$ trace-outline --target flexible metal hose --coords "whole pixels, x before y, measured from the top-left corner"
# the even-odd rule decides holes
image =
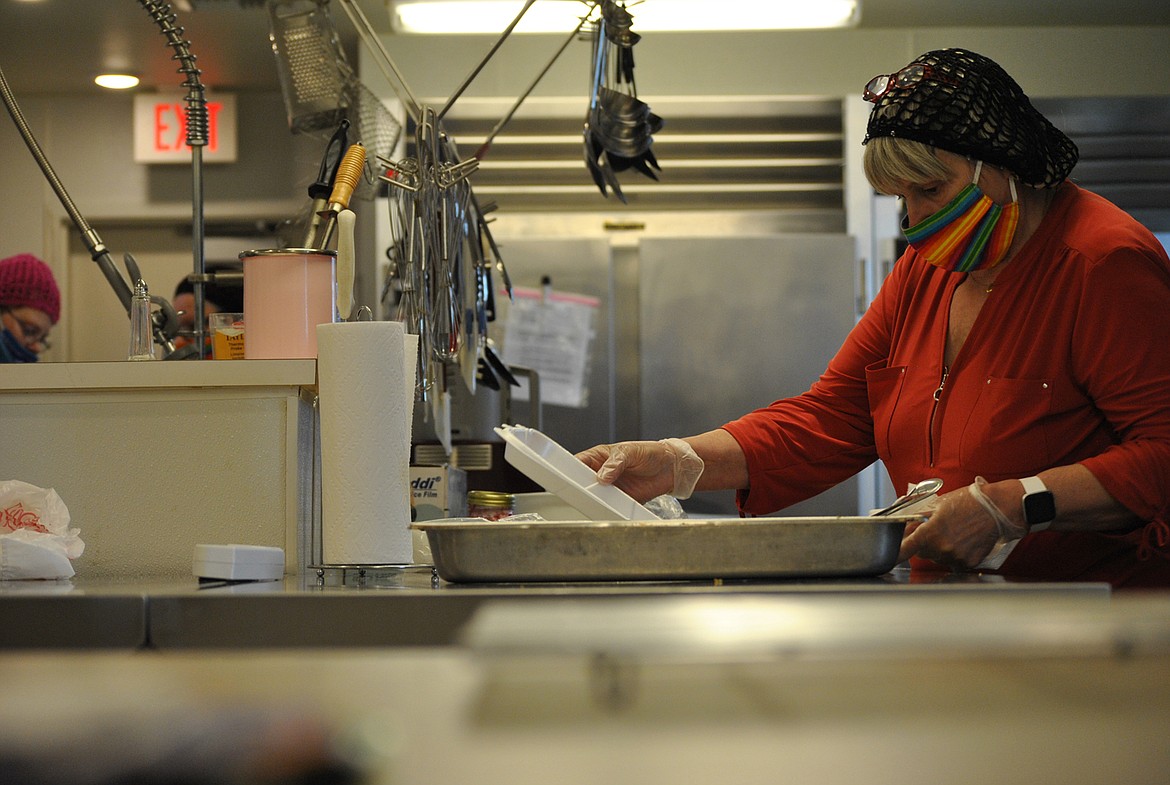
[[[174,51],[173,59],[180,62],[178,72],[186,77],[181,87],[188,88],[187,103],[187,144],[192,147],[201,146],[207,144],[208,121],[204,88],[200,80],[201,71],[196,64],[197,59],[190,51],[191,42],[184,38],[185,32],[184,28],[177,24],[178,19],[169,2],[162,0],[138,0],[156,23]]]
[[[191,43],[184,38],[185,29],[177,24],[177,18],[169,2],[162,0],[138,0],[154,20],[174,52],[172,59],[179,62],[178,72],[185,77],[181,85],[187,89],[187,143],[192,149],[192,214],[193,264],[192,284],[194,299],[194,339],[201,359],[206,356],[205,327],[200,315],[204,312],[205,270],[204,244],[205,236],[202,150],[208,141],[208,117],[204,87],[200,80],[201,72],[190,49]]]

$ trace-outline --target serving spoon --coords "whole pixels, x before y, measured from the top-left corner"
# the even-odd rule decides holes
[[[929,497],[937,492],[943,485],[943,481],[938,478],[931,478],[919,482],[910,487],[907,493],[897,498],[892,504],[873,513],[872,516],[882,516],[889,515],[895,512]]]

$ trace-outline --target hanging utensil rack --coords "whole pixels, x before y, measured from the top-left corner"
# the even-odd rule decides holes
[[[473,394],[479,380],[496,388],[499,384],[488,358],[487,324],[494,318],[493,273],[498,273],[510,298],[511,282],[485,217],[495,206],[482,204],[475,198],[469,179],[489,150],[491,142],[582,28],[598,15],[601,2],[583,2],[581,21],[472,157],[461,157],[455,142],[443,129],[442,120],[511,34],[536,0],[528,0],[489,50],[439,109],[423,105],[412,93],[400,69],[382,44],[361,9],[351,0],[338,0],[415,126],[414,155],[395,160],[377,155],[381,181],[387,183],[392,244],[389,254],[400,297],[394,317],[420,337],[416,397],[439,431],[450,417],[442,409],[448,405],[446,366],[458,366],[463,382]]]

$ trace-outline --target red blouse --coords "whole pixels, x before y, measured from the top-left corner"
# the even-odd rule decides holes
[[[745,451],[751,488],[738,496],[743,514],[766,515],[840,483],[880,457],[897,489],[932,475],[944,479],[944,492],[970,484],[977,474],[994,481],[1030,476],[1048,468],[1080,462],[1089,469],[1113,497],[1150,524],[1132,533],[1042,532],[1023,539],[1000,572],[1053,579],[1099,579],[1121,583],[1170,583],[1170,309],[1170,260],[1155,236],[1108,201],[1067,182],[1061,186],[1040,227],[998,277],[952,367],[942,365],[950,301],[965,276],[937,270],[908,249],[820,379],[803,395],[773,403],[724,426]]]

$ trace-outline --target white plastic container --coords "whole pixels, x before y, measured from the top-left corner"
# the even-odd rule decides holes
[[[494,429],[506,442],[505,459],[531,479],[581,512],[587,520],[659,520],[657,516],[618,488],[599,483],[594,472],[559,444],[538,430],[520,426],[505,425]]]
[[[273,581],[282,579],[284,573],[285,555],[283,549],[276,547],[232,544],[222,545],[199,544],[195,546],[193,562],[193,573],[195,577],[208,579]]]
[[[554,494],[546,492],[514,493],[514,511],[516,515],[528,513],[537,514],[547,521],[575,521],[584,520],[584,514]]]

